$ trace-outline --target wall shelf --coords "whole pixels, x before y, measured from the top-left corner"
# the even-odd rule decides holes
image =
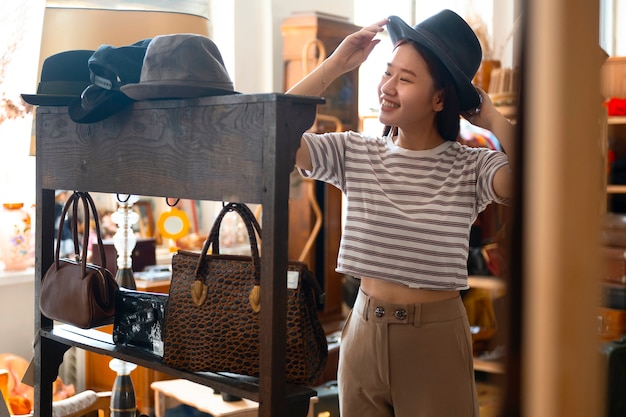
[[[610,125],[617,125],[626,124],[626,116],[608,116],[607,123]]]
[[[476,358],[474,358],[474,367],[475,371],[479,371],[483,372],[503,374],[505,371],[505,367],[502,362],[485,360]]]

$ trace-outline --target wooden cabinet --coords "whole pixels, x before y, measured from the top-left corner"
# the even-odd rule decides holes
[[[263,232],[261,270],[261,303],[269,307],[261,311],[260,378],[254,378],[212,373],[190,373],[167,367],[153,356],[137,349],[114,346],[111,335],[98,329],[83,330],[67,325],[57,325],[40,314],[35,314],[35,416],[52,416],[52,386],[65,351],[71,347],[124,360],[152,370],[191,380],[260,403],[260,417],[305,416],[314,391],[307,387],[289,384],[284,380],[286,309],[286,290],[289,180],[302,133],[313,123],[318,98],[271,94],[241,95],[197,99],[137,102],[129,110],[94,124],[80,125],[71,121],[65,107],[38,107],[37,112],[37,211],[35,287],[35,306],[39,300],[42,276],[53,262],[54,220],[54,193],[60,189],[219,201],[236,201],[263,205]]]
[[[303,179],[296,174],[292,180],[290,211],[289,257],[296,259],[300,256],[310,234],[318,220],[311,199],[318,204],[321,227],[318,237],[304,260],[314,272],[326,291],[326,303],[321,319],[328,331],[336,330],[343,320],[343,303],[342,276],[335,271],[342,228],[342,193],[333,186],[310,180]],[[316,12],[295,14],[285,19],[281,27],[283,42],[283,87],[285,92],[313,69],[326,57],[332,53],[343,39],[360,28],[342,17]],[[339,130],[359,130],[358,101],[358,69],[344,75],[328,86],[324,94],[325,104],[318,105],[316,121],[310,130],[320,133]]]
[[[295,14],[285,19],[281,26],[283,45],[283,87],[285,91],[298,82],[324,59],[332,53],[343,39],[348,35],[361,29],[346,19],[338,16],[316,12]],[[339,119],[344,130],[357,130],[359,121],[358,108],[358,69],[344,75],[328,86],[324,94],[325,103],[318,107],[318,113],[333,116]],[[335,129],[334,125],[329,126],[323,124],[315,128],[316,131]]]

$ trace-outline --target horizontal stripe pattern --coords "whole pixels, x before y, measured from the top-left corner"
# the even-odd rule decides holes
[[[505,154],[485,148],[471,148],[456,142],[446,142],[435,148],[423,151],[406,150],[395,145],[390,138],[367,137],[355,132],[320,134],[305,134],[304,139],[310,149],[313,171],[301,171],[302,175],[333,184],[347,196],[347,216],[340,246],[337,271],[359,277],[364,276],[383,279],[413,287],[440,290],[467,289],[467,261],[470,228],[479,214],[491,202],[508,203],[497,198],[491,186],[495,172],[508,162]]]

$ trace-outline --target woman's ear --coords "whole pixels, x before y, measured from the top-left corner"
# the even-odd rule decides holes
[[[443,89],[436,91],[433,100],[433,107],[434,111],[439,112],[443,110],[444,104],[444,98],[445,94]]]

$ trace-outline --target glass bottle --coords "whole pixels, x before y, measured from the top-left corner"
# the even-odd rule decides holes
[[[112,390],[110,406],[111,417],[136,417],[137,411],[136,401],[134,387],[130,374],[138,365],[117,359],[112,359],[109,364],[110,368],[117,373]]]
[[[24,210],[23,203],[4,203],[0,215],[0,254],[4,263],[4,271],[17,271],[24,270],[32,265],[32,257],[30,256],[31,240],[32,236],[31,229],[31,217],[28,211]]]

